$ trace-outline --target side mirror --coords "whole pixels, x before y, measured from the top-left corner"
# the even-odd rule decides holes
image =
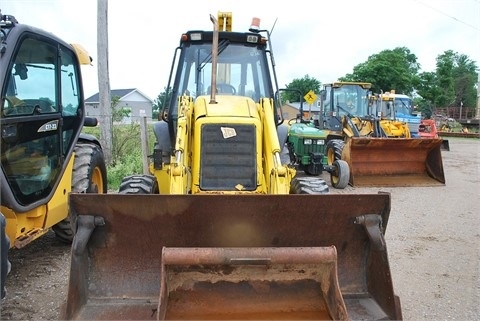
[[[23,64],[17,63],[14,68],[15,69],[14,76],[17,75],[19,76],[21,80],[25,80],[28,78],[27,74],[28,70],[25,64]]]

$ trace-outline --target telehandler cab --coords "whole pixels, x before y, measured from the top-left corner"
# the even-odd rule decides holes
[[[21,248],[52,230],[58,238],[65,242],[72,242],[74,233],[75,217],[71,215],[68,205],[68,196],[69,192],[88,193],[106,193],[107,189],[106,167],[102,149],[99,142],[95,137],[82,133],[83,126],[96,126],[96,119],[85,117],[85,108],[80,65],[91,63],[90,57],[80,45],[68,44],[51,33],[34,27],[18,23],[14,16],[4,15],[0,13],[0,85],[1,167],[0,178],[1,200],[1,212],[5,218],[5,233],[9,240],[9,247],[2,246],[2,258],[6,258],[5,249]]]

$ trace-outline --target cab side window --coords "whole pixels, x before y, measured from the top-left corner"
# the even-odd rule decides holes
[[[8,117],[12,116],[40,114],[52,113],[58,110],[55,93],[56,82],[55,71],[56,54],[57,50],[56,47],[36,39],[31,39],[27,38],[22,43],[16,55],[15,61],[11,67],[9,74],[9,79],[6,92],[3,98],[3,105],[2,116]]]

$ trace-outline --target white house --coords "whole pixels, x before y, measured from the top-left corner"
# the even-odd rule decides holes
[[[133,121],[140,121],[141,118],[146,117],[148,121],[152,119],[152,112],[153,102],[151,99],[136,88],[132,88],[130,89],[121,89],[111,90],[111,98],[118,97],[119,101],[116,107],[131,110],[128,118],[123,121],[130,124]],[[97,93],[85,100],[86,116],[99,118],[100,114],[99,101],[99,93]]]

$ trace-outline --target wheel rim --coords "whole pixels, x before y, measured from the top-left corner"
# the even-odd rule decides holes
[[[332,165],[335,160],[335,154],[333,149],[331,148],[330,147],[327,151],[327,159],[328,165]]]
[[[329,166],[332,166],[335,160],[335,153],[333,148],[328,148],[327,153],[327,161]],[[330,175],[332,186],[336,186],[339,180],[338,174],[336,170],[334,170]]]
[[[334,170],[331,174],[331,182],[334,187],[338,184],[339,180],[339,176],[337,172],[337,170]]]
[[[100,193],[100,194],[105,192],[103,187],[104,185],[102,173],[101,169],[99,167],[95,167],[92,172],[91,181],[91,188],[92,192],[96,193]]]

